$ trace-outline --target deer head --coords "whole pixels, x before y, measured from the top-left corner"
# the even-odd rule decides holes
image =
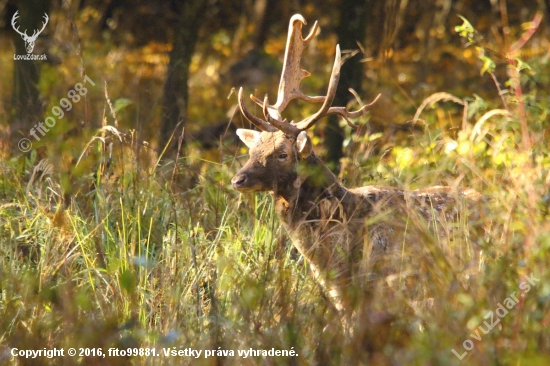
[[[362,107],[356,111],[349,111],[344,107],[332,107],[340,74],[340,68],[343,63],[339,46],[337,44],[335,59],[326,96],[307,96],[299,88],[300,81],[311,74],[300,68],[300,62],[303,51],[315,35],[318,25],[316,21],[305,40],[302,35],[302,26],[307,23],[301,15],[295,14],[290,21],[282,74],[280,81],[277,100],[274,105],[270,105],[267,97],[262,101],[252,95],[249,97],[263,109],[264,119],[255,116],[246,109],[243,100],[243,91],[241,87],[238,94],[238,105],[243,115],[262,132],[239,128],[236,133],[250,149],[250,159],[232,180],[233,187],[242,192],[277,191],[295,183],[297,176],[297,164],[305,160],[315,164],[320,163],[313,153],[312,142],[305,132],[322,118],[331,114],[336,114],[344,118],[349,125],[356,129],[359,128],[348,119],[362,116],[376,101],[378,97],[371,103]],[[321,108],[314,114],[298,122],[289,122],[280,115],[293,98],[313,103],[322,103]]]
[[[31,53],[33,51],[36,40],[39,34],[43,31],[49,20],[48,16],[45,12],[44,16],[45,20],[41,29],[39,30],[34,30],[32,36],[27,36],[27,29],[23,32],[19,31],[19,27],[16,24],[16,20],[19,16],[18,17],[18,12],[17,10],[12,19],[11,23],[13,28],[17,33],[21,35],[25,43],[25,46],[27,53]]]

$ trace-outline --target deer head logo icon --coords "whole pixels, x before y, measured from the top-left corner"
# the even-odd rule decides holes
[[[43,31],[49,20],[49,19],[46,13],[44,13],[44,18],[45,20],[43,24],[42,29],[38,30],[34,30],[32,36],[27,35],[27,29],[23,32],[19,31],[19,26],[16,26],[16,20],[19,16],[17,11],[12,18],[12,22],[11,23],[13,28],[17,33],[21,35],[25,43],[25,47],[28,54],[32,53],[37,38],[39,34]]]

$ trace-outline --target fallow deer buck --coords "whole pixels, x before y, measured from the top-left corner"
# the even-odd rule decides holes
[[[290,22],[282,74],[276,103],[270,106],[267,97],[262,101],[251,95],[251,99],[263,108],[264,120],[250,113],[244,105],[242,87],[238,94],[238,104],[243,115],[262,132],[241,128],[236,133],[250,149],[249,160],[232,179],[232,187],[241,192],[272,192],[276,205],[276,210],[294,245],[308,262],[314,275],[332,297],[335,306],[344,318],[350,319],[352,308],[357,305],[357,290],[380,275],[382,279],[393,273],[420,271],[431,263],[424,263],[411,255],[425,244],[430,232],[435,232],[439,242],[453,236],[450,226],[461,218],[467,203],[477,200],[477,193],[472,190],[454,190],[449,187],[434,187],[423,190],[407,191],[391,187],[372,186],[350,189],[344,187],[313,151],[311,141],[305,132],[322,118],[330,114],[337,114],[353,125],[348,119],[362,116],[374,102],[355,111],[349,111],[344,107],[331,107],[340,75],[341,55],[338,45],[326,96],[306,96],[299,88],[300,80],[310,74],[300,68],[300,60],[304,49],[316,33],[317,22],[306,38],[302,38],[302,26],[307,23],[301,15],[294,15]],[[281,114],[292,99],[323,104],[317,113],[298,122],[287,122]]]

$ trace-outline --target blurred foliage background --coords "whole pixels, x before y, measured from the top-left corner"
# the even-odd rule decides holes
[[[459,349],[489,310],[516,290],[521,276],[533,273],[542,281],[496,329],[476,344],[461,363],[546,365],[550,360],[550,339],[546,330],[550,321],[549,248],[550,161],[548,144],[550,96],[550,0],[445,0],[331,1],[219,0],[159,1],[139,0],[83,1],[0,0],[0,362],[23,364],[349,364],[460,364],[450,349]],[[382,95],[367,117],[355,121],[362,126],[357,135],[336,118],[320,122],[312,133],[317,151],[347,185],[381,184],[414,189],[439,184],[473,187],[490,198],[490,244],[485,249],[485,264],[468,286],[457,287],[459,275],[451,268],[440,269],[447,276],[433,286],[445,303],[436,312],[422,316],[408,312],[371,324],[372,331],[360,345],[345,339],[323,295],[276,220],[269,195],[241,196],[230,189],[230,178],[242,163],[246,150],[236,141],[235,128],[249,126],[235,107],[238,87],[261,98],[266,93],[275,101],[289,18],[300,12],[310,25],[319,20],[320,31],[306,52],[301,65],[313,75],[302,82],[302,89],[312,96],[325,94],[337,42],[345,52],[360,51],[344,65],[335,105],[358,106],[348,88],[353,88],[364,103]],[[295,349],[300,357],[244,360],[220,356],[202,360],[142,357],[12,360],[9,350],[63,347],[140,347],[209,349]],[[46,12],[50,21],[37,38],[33,53],[47,56],[47,61],[15,61],[15,55],[26,54],[21,36],[15,32],[11,22],[17,11],[20,30],[40,29]],[[297,102],[287,112],[291,119],[313,114],[317,107]],[[37,141],[30,130],[50,116],[56,125]],[[81,98],[72,98],[71,109],[61,100],[87,78]],[[21,138],[29,138],[33,148],[23,152],[17,147]],[[384,299],[373,299],[379,308],[385,307]]]
[[[162,151],[177,124],[181,122],[175,136],[181,136],[181,128],[186,128],[186,141],[198,136],[208,146],[217,140],[223,128],[219,126],[242,125],[242,118],[234,112],[236,98],[231,88],[245,87],[246,91],[261,96],[268,92],[274,98],[286,39],[287,21],[297,11],[312,22],[318,20],[322,28],[304,59],[303,65],[313,76],[304,81],[304,88],[312,94],[324,94],[336,42],[345,50],[362,50],[343,69],[336,105],[344,105],[352,99],[347,89],[352,86],[366,102],[381,92],[383,97],[366,123],[371,131],[380,132],[392,126],[398,130],[408,121],[423,99],[436,92],[444,91],[464,97],[478,96],[483,99],[494,95],[495,85],[489,74],[479,75],[477,53],[471,48],[464,48],[464,42],[454,28],[462,22],[459,16],[465,16],[483,37],[481,46],[497,64],[494,75],[503,82],[506,78],[507,50],[523,31],[521,25],[532,20],[537,11],[545,15],[536,35],[517,55],[526,58],[544,54],[548,48],[546,43],[548,4],[543,1],[517,2],[434,1],[430,2],[400,1],[339,1],[292,3],[263,0],[235,2],[213,1],[104,1],[48,2],[47,1],[2,2],[3,82],[2,114],[9,118],[9,136],[25,137],[33,125],[44,118],[66,93],[87,74],[96,84],[87,97],[86,108],[79,106],[67,116],[69,120],[59,133],[80,134],[101,126],[105,104],[105,86],[113,101],[126,100],[117,118],[121,128],[136,131],[136,138],[150,142],[157,151]],[[50,23],[38,38],[35,54],[47,54],[47,62],[24,63],[26,69],[35,69],[32,76],[19,76],[17,68],[23,64],[12,61],[13,45],[22,44],[21,38],[10,26],[12,16],[20,8],[20,22],[33,18],[35,27],[22,23],[30,32],[41,25],[43,12],[50,13]],[[319,128],[333,132],[326,137],[332,144],[331,135],[346,135],[330,121]],[[305,115],[311,111],[308,105],[290,115]],[[335,164],[342,154],[330,153],[329,160]],[[25,92],[34,82],[39,93]],[[341,138],[329,150],[341,150]]]

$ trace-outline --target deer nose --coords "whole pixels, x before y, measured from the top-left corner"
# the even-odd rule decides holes
[[[247,180],[247,176],[243,174],[239,174],[234,177],[233,177],[231,181],[233,188],[237,189],[243,187],[245,184]]]

